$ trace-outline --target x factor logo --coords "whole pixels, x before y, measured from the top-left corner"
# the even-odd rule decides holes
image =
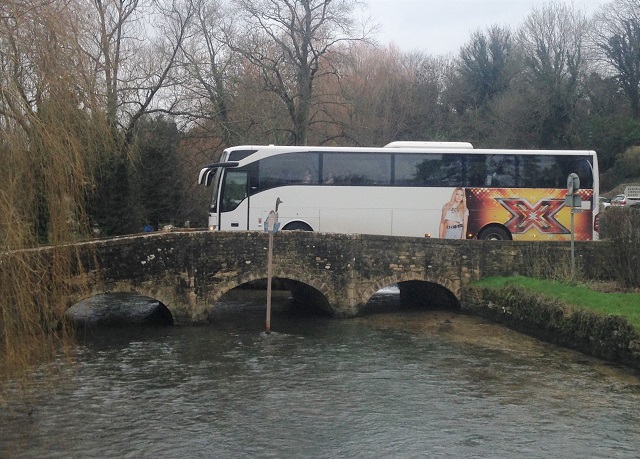
[[[538,229],[541,233],[558,234],[567,234],[571,232],[555,218],[557,213],[564,205],[564,200],[556,199],[542,199],[532,206],[527,199],[519,198],[497,198],[501,205],[511,214],[511,218],[507,221],[506,225],[512,233],[524,233],[533,228]]]

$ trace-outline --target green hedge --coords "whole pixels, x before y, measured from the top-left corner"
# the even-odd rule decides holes
[[[610,272],[614,272],[618,281],[628,287],[640,287],[640,207],[610,207],[600,213],[600,238],[608,240],[614,243],[606,259],[602,261],[607,264]]]

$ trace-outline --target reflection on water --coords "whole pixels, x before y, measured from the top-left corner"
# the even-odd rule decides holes
[[[637,458],[640,444],[637,408],[640,401],[640,379],[633,372],[537,341],[481,320],[448,312],[407,311],[372,315],[350,320],[303,317],[285,314],[286,299],[276,296],[271,335],[265,335],[263,292],[238,292],[219,305],[210,326],[145,329],[106,330],[89,338],[78,348],[76,370],[54,395],[39,397],[30,416],[22,408],[0,413],[0,458],[158,457],[163,458],[206,457],[333,457],[572,458]],[[397,301],[393,293],[379,301]],[[240,314],[224,313],[240,309]]]

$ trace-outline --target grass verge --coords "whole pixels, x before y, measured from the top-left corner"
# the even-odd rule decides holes
[[[483,279],[473,284],[480,287],[500,289],[509,286],[515,286],[552,298],[558,299],[569,305],[599,312],[605,315],[617,315],[626,317],[630,324],[640,331],[640,293],[612,293],[597,291],[586,285],[573,285],[560,282],[517,276],[519,277],[495,277]]]

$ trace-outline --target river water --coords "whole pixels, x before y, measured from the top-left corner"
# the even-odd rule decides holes
[[[0,410],[0,458],[258,458],[638,458],[640,454],[640,378],[637,373],[549,345],[479,319],[448,312],[408,311],[377,313],[350,320],[296,316],[277,312],[286,299],[275,297],[270,335],[264,333],[264,292],[241,292],[229,294],[208,326],[112,329],[81,337],[74,363],[53,393],[43,390],[27,404]],[[388,292],[377,299],[383,306],[397,301],[397,294]]]

